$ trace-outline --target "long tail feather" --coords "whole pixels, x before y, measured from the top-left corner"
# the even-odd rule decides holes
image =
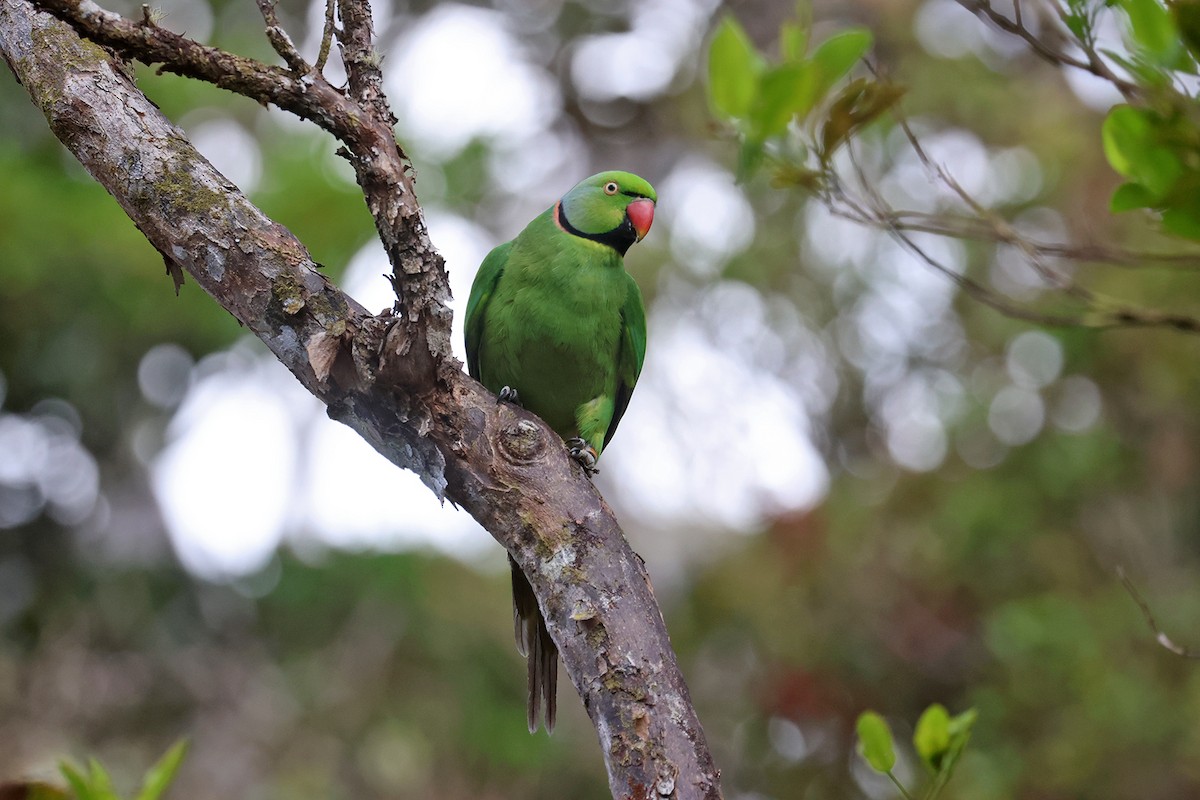
[[[527,723],[530,733],[536,733],[541,720],[543,706],[545,711],[545,725],[548,732],[552,734],[556,720],[556,699],[558,664],[558,651],[547,629],[532,588],[517,563],[509,556],[512,577],[514,634],[518,651],[527,658]]]

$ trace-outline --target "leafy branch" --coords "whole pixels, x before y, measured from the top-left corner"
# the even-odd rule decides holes
[[[1200,650],[1193,649],[1176,643],[1161,627],[1148,603],[1122,567],[1117,567],[1117,575],[1123,586],[1140,610],[1148,627],[1155,637],[1155,641],[1162,647],[1174,654],[1187,659],[1200,659]]]
[[[755,49],[736,20],[726,16],[713,36],[709,54],[709,101],[716,115],[728,121],[740,143],[738,175],[744,181],[765,170],[776,187],[806,191],[841,218],[886,232],[921,261],[954,282],[967,295],[1005,315],[1046,326],[1096,328],[1155,327],[1200,334],[1200,316],[1136,306],[1089,289],[1056,263],[1066,262],[1132,268],[1200,269],[1200,251],[1139,251],[1108,243],[1044,241],[1032,236],[966,191],[950,169],[932,158],[899,107],[904,91],[873,69],[833,90],[867,54],[870,32],[855,28],[834,35],[806,56],[807,36],[800,23],[790,23],[779,32],[777,65]],[[1072,0],[1057,20],[1041,21],[1042,39],[1026,25],[1018,0],[1011,20],[985,2],[960,3],[1001,29],[1025,40],[1041,58],[1062,67],[1083,70],[1108,80],[1129,99],[1155,103],[1154,107],[1117,106],[1104,122],[1103,146],[1115,170],[1130,179],[1113,197],[1113,211],[1147,208],[1158,213],[1165,231],[1200,241],[1200,124],[1193,100],[1174,89],[1173,70],[1196,72],[1194,60],[1181,43],[1188,38],[1157,0],[1122,0],[1120,6],[1130,22],[1130,58],[1104,52],[1137,80],[1123,77],[1097,53],[1093,27],[1100,5],[1088,0]],[[956,208],[931,212],[898,208],[888,201],[858,156],[858,132],[888,116],[903,133],[913,154],[932,182],[956,201]],[[937,261],[914,237],[924,233],[1015,249],[1046,288],[1066,304],[1061,310],[1045,310],[1042,305],[1015,299],[977,279],[958,266]],[[1085,60],[1064,51],[1072,37]]]
[[[929,706],[919,718],[913,734],[913,745],[916,753],[930,776],[929,782],[922,796],[922,800],[936,800],[948,783],[969,740],[978,713],[973,708],[952,717],[943,705],[935,703]],[[905,800],[914,800],[914,796],[893,771],[897,762],[895,742],[891,729],[884,717],[873,711],[865,711],[859,717],[856,724],[858,753],[874,771],[887,776]]]

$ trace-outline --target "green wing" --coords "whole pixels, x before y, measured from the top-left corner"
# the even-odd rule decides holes
[[[469,374],[476,379],[480,378],[479,355],[487,307],[506,264],[513,243],[509,241],[496,247],[487,256],[482,263],[473,282],[466,310],[465,323],[465,341]]]
[[[616,428],[628,405],[632,392],[642,369],[646,346],[646,321],[644,307],[640,290],[633,278],[626,273],[629,289],[621,311],[622,321],[622,331],[621,344],[617,359],[617,387],[614,399],[614,409],[612,418],[606,433],[604,442],[606,446],[614,435]]]

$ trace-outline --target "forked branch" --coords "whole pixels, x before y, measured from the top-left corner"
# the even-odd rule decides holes
[[[720,798],[719,780],[642,563],[630,549],[607,505],[568,455],[559,438],[538,419],[495,398],[463,373],[450,354],[448,291],[442,260],[430,246],[403,153],[395,143],[371,37],[371,17],[366,3],[341,0],[338,39],[349,76],[349,92],[339,91],[306,65],[281,29],[274,37],[288,68],[270,66],[199,44],[147,22],[131,22],[87,2],[36,0],[74,28],[37,11],[28,0],[0,1],[0,52],[59,138],[120,204],[146,237],[269,347],[307,389],[328,406],[330,416],[350,426],[395,464],[414,470],[434,491],[467,509],[507,548],[530,580],[570,677],[596,727],[614,798]],[[207,162],[131,81],[110,54],[80,39],[76,31],[121,53],[286,108],[334,133],[344,145],[390,259],[398,298],[394,311],[374,317],[320,274],[302,244],[287,230],[265,216]],[[514,718],[514,732],[524,730],[524,720]],[[274,10],[263,7],[270,29]]]

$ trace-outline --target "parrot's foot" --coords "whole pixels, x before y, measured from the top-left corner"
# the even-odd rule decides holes
[[[521,406],[521,402],[517,390],[506,385],[499,391],[498,399],[502,402],[508,402],[516,405]]]
[[[571,457],[583,467],[585,473],[589,478],[600,471],[595,467],[598,456],[596,450],[583,439],[579,437],[575,437],[566,441]]]

